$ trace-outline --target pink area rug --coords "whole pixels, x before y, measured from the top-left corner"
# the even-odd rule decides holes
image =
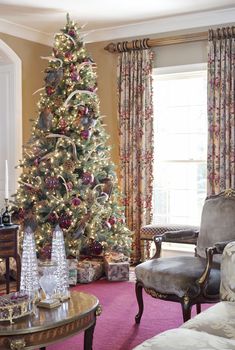
[[[93,294],[98,298],[103,310],[101,315],[97,319],[94,335],[93,344],[93,350],[130,350],[145,340],[165,330],[178,327],[182,324],[182,316],[180,304],[176,303],[163,301],[155,299],[143,292],[144,298],[144,311],[140,325],[135,325],[135,316],[138,310],[135,294],[135,284],[128,282],[109,282],[105,280],[101,280],[89,284],[77,286],[71,289]],[[63,342],[47,347],[47,350],[83,350],[83,332]],[[204,310],[208,305],[202,307]]]

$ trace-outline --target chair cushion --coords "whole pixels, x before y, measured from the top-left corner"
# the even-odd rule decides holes
[[[183,328],[192,329],[205,332],[222,337],[230,338],[235,340],[235,303],[231,302],[223,301],[225,302],[220,302],[204,311],[182,325]]]
[[[136,277],[138,281],[142,282],[145,287],[154,289],[158,292],[166,294],[173,294],[182,297],[186,294],[191,297],[196,296],[199,291],[198,287],[195,282],[200,277],[204,270],[205,266],[205,260],[198,257],[179,256],[181,257],[163,258],[153,259],[140,264],[135,268]],[[207,288],[206,293],[213,298],[213,295],[219,294],[220,276],[220,270],[216,264],[211,270],[209,282]]]
[[[133,349],[134,350],[178,350],[176,349],[185,350],[195,350],[199,349],[204,350],[235,350],[235,340],[232,340],[209,334],[203,332],[199,332],[195,330],[179,328],[166,331],[162,333],[147,340]]]

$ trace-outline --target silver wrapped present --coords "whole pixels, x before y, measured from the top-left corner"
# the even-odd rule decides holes
[[[129,280],[129,266],[130,266],[128,257],[124,256],[123,254],[117,253],[114,252],[107,255],[104,258],[105,275],[109,281],[125,281]]]
[[[77,276],[77,281],[80,283],[89,283],[98,279],[101,278],[104,272],[104,268],[103,261],[91,260],[86,259],[82,261],[80,261],[78,262],[77,271],[78,275]]]

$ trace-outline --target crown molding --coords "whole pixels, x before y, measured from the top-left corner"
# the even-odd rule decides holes
[[[4,19],[0,18],[0,32],[14,36],[20,38],[35,42],[45,45],[51,46],[53,41],[53,35],[36,30],[29,27],[10,22]]]
[[[88,43],[127,38],[172,32],[182,30],[221,25],[226,25],[234,23],[235,15],[235,7],[227,9],[211,11],[200,12],[192,14],[185,14],[161,18],[149,21],[147,21],[120,26],[103,28],[94,30],[81,32],[81,34],[84,38],[84,42]],[[42,44],[51,46],[53,42],[53,34],[49,33],[45,33],[25,26],[13,23],[4,19],[0,18],[0,32]]]
[[[182,30],[191,29],[214,26],[219,25],[226,25],[234,23],[235,15],[235,7],[228,9],[195,13],[193,14],[187,14],[167,17],[154,20],[136,23],[128,25],[110,28],[105,28],[92,31],[85,32],[85,42],[87,43],[127,38],[141,36],[171,32]]]

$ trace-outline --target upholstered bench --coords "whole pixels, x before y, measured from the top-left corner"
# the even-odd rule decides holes
[[[166,331],[152,338],[147,340],[135,348],[134,350],[187,350],[191,349],[195,350],[199,349],[208,350],[235,350],[235,242],[231,242],[225,248],[222,256],[221,269],[221,277],[220,296],[222,301],[209,308],[205,311],[199,314],[185,323],[179,328]]]
[[[162,225],[156,224],[152,224],[144,226],[143,226],[140,231],[141,249],[141,261],[145,261],[145,260],[150,258],[150,245],[153,240],[154,235],[158,234],[163,234],[168,231],[192,230],[199,230],[199,226],[188,225],[172,224],[160,224]]]

